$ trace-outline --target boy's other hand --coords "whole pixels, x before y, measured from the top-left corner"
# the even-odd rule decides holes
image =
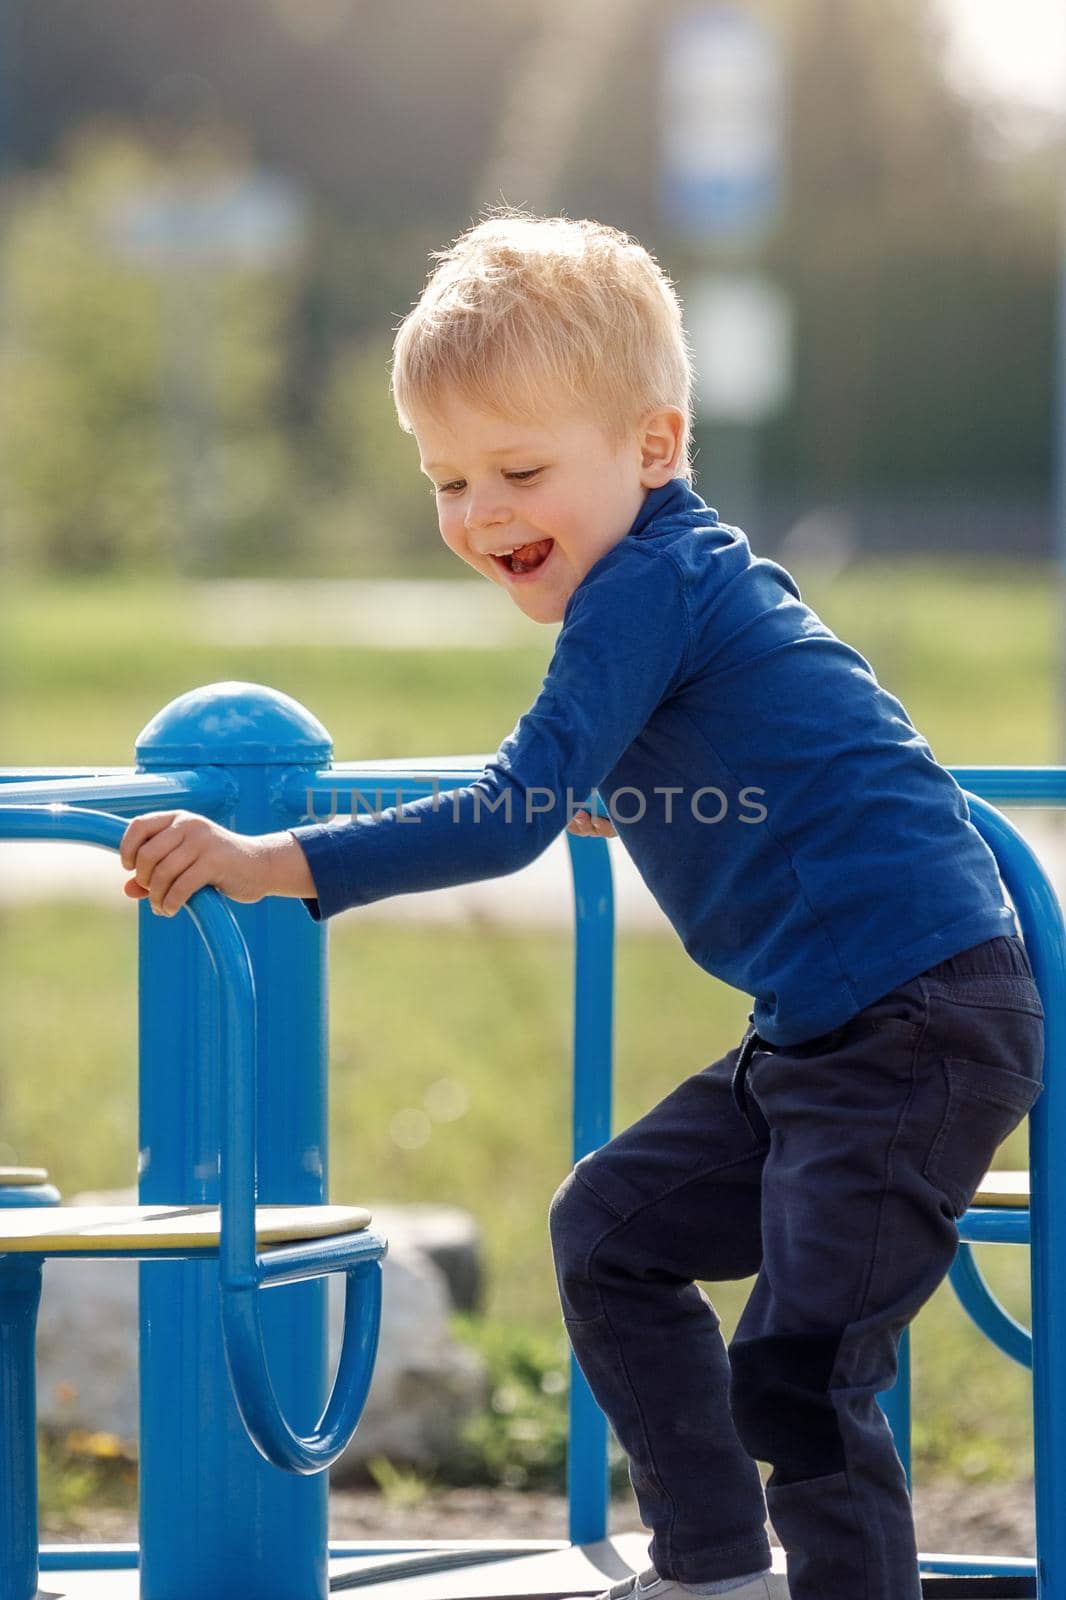
[[[124,893],[133,900],[148,899],[154,913],[170,916],[176,913],[198,889],[210,884],[237,902],[254,903],[269,894],[314,895],[315,891],[303,850],[289,832],[256,837],[235,833],[195,813],[180,810],[145,814],[131,821],[120,844],[120,858],[124,867],[135,875],[124,884]]]
[[[608,817],[594,816],[586,811],[582,810],[577,812],[565,831],[580,837],[616,837],[616,831]]]

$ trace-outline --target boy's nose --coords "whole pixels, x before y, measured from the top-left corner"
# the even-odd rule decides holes
[[[511,517],[507,507],[495,498],[482,497],[478,499],[471,497],[466,510],[465,523],[468,531],[474,532],[478,530],[497,529],[507,523]]]

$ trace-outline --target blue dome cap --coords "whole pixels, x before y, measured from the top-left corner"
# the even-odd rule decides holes
[[[173,700],[151,719],[138,736],[135,747],[138,764],[143,769],[180,766],[261,764],[290,762],[305,765],[326,765],[332,757],[332,741],[326,729],[303,705],[283,693],[255,683],[224,681],[192,690]]]

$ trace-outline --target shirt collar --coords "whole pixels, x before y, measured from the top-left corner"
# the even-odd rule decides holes
[[[629,531],[630,538],[646,531],[652,522],[662,514],[672,515],[684,510],[705,509],[701,499],[684,479],[674,478],[664,485],[648,492],[637,516]],[[716,519],[716,513],[710,512],[711,516]]]

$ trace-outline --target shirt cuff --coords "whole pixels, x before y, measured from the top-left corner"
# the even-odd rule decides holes
[[[316,892],[314,897],[301,898],[309,915],[317,922],[329,918],[357,901],[358,897],[349,892],[343,849],[337,836],[338,827],[327,824],[315,824],[287,830],[304,851]]]

